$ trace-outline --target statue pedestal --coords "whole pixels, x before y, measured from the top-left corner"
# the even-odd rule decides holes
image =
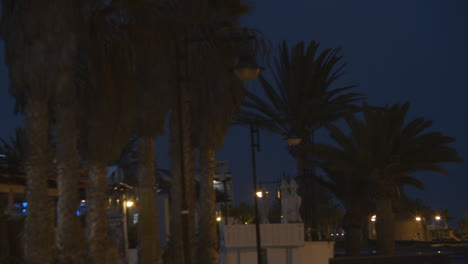
[[[261,244],[266,251],[267,264],[328,264],[329,258],[333,258],[333,250],[334,242],[304,242],[304,227],[302,223],[296,223],[292,224],[260,224]],[[224,231],[224,246],[221,263],[230,264],[235,264],[239,263],[246,264],[257,264],[256,247],[255,225],[226,225]]]

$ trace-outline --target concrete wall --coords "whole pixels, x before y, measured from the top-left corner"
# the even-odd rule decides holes
[[[330,260],[330,264],[400,264],[404,263],[419,264],[450,264],[451,262],[450,256],[447,254],[428,254],[424,255],[388,256],[378,256],[356,257],[341,257]]]
[[[329,264],[329,260],[333,258],[334,252],[334,242],[306,242],[303,246],[299,247],[279,248],[265,248],[266,253],[265,255],[268,264]],[[257,255],[256,248],[253,247],[249,248],[230,248],[225,249],[222,258],[223,259],[222,263],[229,264],[257,264]]]
[[[398,240],[421,241],[430,241],[431,239],[431,233],[424,229],[423,223],[413,220],[401,220],[395,222],[395,239]]]

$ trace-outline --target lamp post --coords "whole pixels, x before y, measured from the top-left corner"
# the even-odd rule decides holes
[[[250,125],[251,147],[252,169],[253,182],[254,198],[255,223],[256,244],[257,252],[257,263],[262,264],[262,252],[261,247],[260,226],[258,208],[258,200],[261,196],[261,192],[258,198],[257,190],[257,186],[256,163],[256,152],[261,150],[260,149],[259,136],[259,132],[258,128],[255,123],[251,122]]]

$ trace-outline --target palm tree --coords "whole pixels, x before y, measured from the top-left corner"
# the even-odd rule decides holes
[[[57,263],[84,263],[84,249],[81,223],[76,211],[79,200],[79,196],[80,158],[78,152],[78,127],[77,114],[78,106],[76,102],[77,92],[76,71],[78,63],[78,33],[81,22],[80,11],[74,0],[61,1],[53,7],[59,10],[60,17],[56,18],[60,21],[61,25],[56,38],[61,44],[61,56],[56,58],[61,67],[61,71],[55,74],[55,91],[51,97],[55,126],[55,140],[58,199],[57,222]]]
[[[212,183],[209,179],[214,177],[214,150],[220,146],[216,142],[222,141],[227,125],[231,121],[233,108],[231,101],[226,105],[219,105],[225,99],[220,97],[217,102],[216,96],[225,96],[220,93],[229,87],[219,87],[220,83],[213,84],[208,81],[230,80],[228,69],[234,64],[233,53],[238,50],[237,43],[232,45],[230,35],[235,19],[248,9],[236,0],[207,2],[198,7],[182,6],[180,12],[187,10],[195,10],[191,14],[195,19],[174,29],[174,39],[176,48],[177,80],[177,102],[171,114],[171,144],[170,154],[172,162],[174,176],[171,191],[171,234],[174,251],[174,263],[197,263],[202,259],[208,263],[217,262],[217,252],[216,225],[214,218],[215,198]],[[195,151],[194,147],[199,147],[203,173],[203,178],[201,182],[201,196],[202,202],[208,202],[202,206],[200,216],[200,229],[206,231],[205,235],[200,236],[198,256],[194,249],[196,245],[195,236],[195,186],[194,171]],[[215,132],[207,127],[212,126],[217,133],[215,139],[207,139]],[[210,116],[218,125],[208,124]],[[223,108],[214,110],[213,105],[218,105]],[[207,126],[199,130],[201,122]],[[185,212],[180,218],[181,210]],[[184,251],[184,255],[176,253]],[[223,75],[218,78],[216,74]],[[186,241],[183,246],[182,240]],[[223,52],[229,50],[228,54]],[[231,96],[228,92],[227,97]]]
[[[228,46],[218,43],[216,50],[216,56],[205,57],[205,62],[208,66],[197,76],[201,76],[195,82],[198,92],[192,95],[193,100],[192,109],[192,120],[198,120],[192,124],[193,142],[194,146],[199,149],[200,171],[200,183],[199,210],[198,215],[199,219],[198,224],[199,228],[198,263],[207,263],[214,264],[219,262],[216,214],[216,196],[213,183],[216,171],[215,151],[223,145],[226,132],[234,117],[234,114],[239,110],[243,94],[243,87],[239,80],[237,80],[229,70],[229,65],[232,65],[235,58],[235,50]],[[204,78],[204,76],[211,76],[216,76],[209,78]]]
[[[379,252],[388,255],[394,254],[395,249],[394,238],[394,224],[393,201],[398,198],[401,191],[401,187],[408,184],[422,189],[423,183],[411,174],[418,171],[431,171],[443,174],[449,174],[440,163],[451,162],[463,162],[456,150],[448,145],[456,140],[439,132],[432,132],[426,131],[432,126],[432,122],[420,117],[406,123],[406,117],[410,104],[397,104],[380,109],[365,107],[362,121],[353,115],[345,118],[351,133],[347,134],[335,127],[330,126],[330,136],[337,145],[333,146],[327,145],[316,145],[314,153],[319,153],[320,159],[325,160],[331,170],[338,171],[355,177],[352,181],[362,179],[365,187],[368,183],[372,191],[371,194],[376,203],[377,211],[377,244]]]
[[[271,131],[287,138],[302,138],[302,145],[312,142],[314,132],[323,126],[339,119],[348,113],[356,112],[359,108],[354,104],[363,99],[361,95],[351,91],[356,85],[351,85],[335,88],[336,83],[343,75],[346,64],[342,62],[343,57],[339,48],[319,50],[319,42],[313,41],[306,46],[304,42],[299,42],[289,49],[285,40],[279,48],[277,57],[274,61],[273,73],[274,83],[272,84],[263,76],[259,77],[262,90],[262,95],[247,91],[246,100],[243,105],[238,121],[242,123],[251,123],[254,119],[259,127]],[[301,188],[305,189],[303,207],[304,220],[307,225],[314,225],[311,213],[316,214],[314,207],[313,197],[310,190],[313,186],[311,179],[306,179],[307,174],[304,162],[307,158],[305,153],[299,151],[299,146],[290,146],[290,152],[296,160],[297,175],[301,183]],[[313,208],[305,208],[306,205]]]
[[[131,88],[128,83],[131,78],[128,68],[131,62],[125,51],[129,45],[123,34],[120,21],[112,20],[117,14],[104,8],[96,10],[84,23],[84,29],[80,41],[80,46],[82,59],[81,72],[83,78],[80,83],[80,92],[78,96],[79,107],[80,135],[82,135],[80,153],[83,157],[89,170],[88,190],[87,194],[88,200],[87,226],[88,258],[88,263],[107,263],[107,252],[109,248],[109,243],[107,231],[107,176],[106,169],[109,162],[117,159],[123,147],[130,137],[132,130],[133,116],[131,112],[135,109],[132,105],[133,101],[129,100]]]
[[[361,250],[363,221],[370,210],[370,203],[371,199],[370,194],[370,186],[368,180],[360,175],[352,175],[337,171],[332,171],[327,168],[331,165],[325,163],[321,165],[322,169],[326,171],[327,179],[319,178],[319,183],[324,186],[334,194],[342,203],[345,206],[346,210],[343,220],[343,227],[346,233],[345,240],[345,246],[346,254],[350,256],[359,256]],[[319,155],[319,158],[328,158]]]
[[[69,4],[65,1],[9,1],[3,1],[2,12],[2,37],[5,41],[6,60],[9,70],[12,92],[16,99],[18,105],[24,105],[25,129],[28,140],[27,148],[28,154],[26,162],[27,186],[26,191],[26,199],[28,203],[28,214],[25,221],[23,251],[24,249],[24,261],[28,263],[48,263],[52,262],[53,242],[52,222],[50,216],[47,180],[51,171],[51,166],[49,136],[49,100],[61,80],[56,76],[63,70],[64,62],[61,56],[68,47],[62,41],[61,35],[67,30],[68,23],[60,20],[64,5]]]
[[[163,135],[165,122],[169,109],[174,103],[175,93],[170,84],[174,82],[172,74],[175,70],[175,66],[172,60],[174,49],[170,46],[169,29],[166,21],[159,19],[161,7],[152,5],[151,2],[142,2],[146,4],[146,8],[129,8],[128,13],[131,17],[128,30],[134,52],[133,76],[135,98],[133,115],[136,136],[138,137],[138,170],[139,224],[139,255],[141,263],[162,263],[162,250],[160,246],[159,239],[156,193],[156,176],[155,137]]]

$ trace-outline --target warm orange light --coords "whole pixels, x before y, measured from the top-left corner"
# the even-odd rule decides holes
[[[258,198],[262,198],[263,196],[263,192],[262,191],[258,191],[257,190],[256,195]]]

